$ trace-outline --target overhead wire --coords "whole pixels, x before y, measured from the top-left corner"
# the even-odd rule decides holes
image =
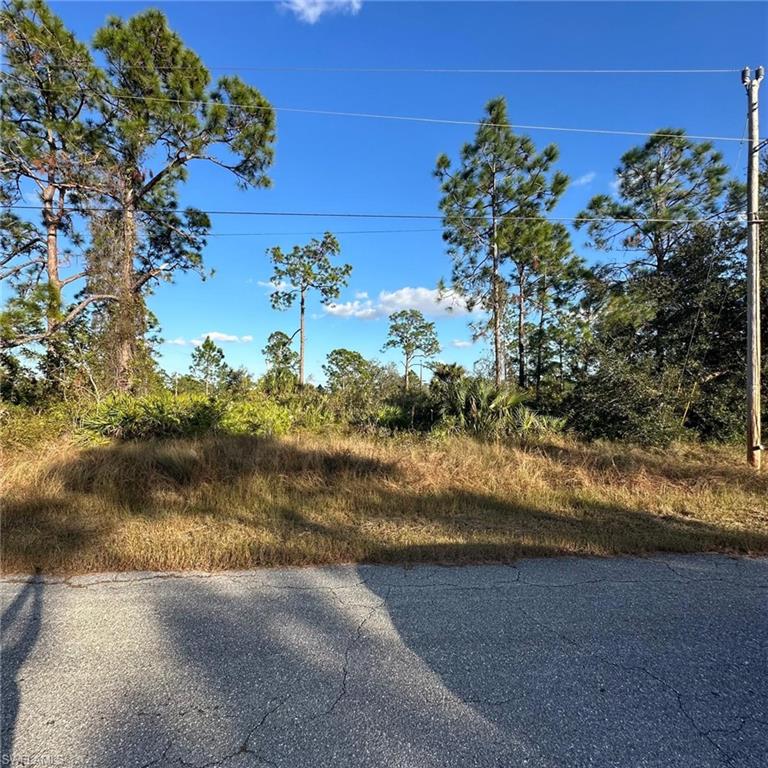
[[[228,210],[194,210],[209,215],[276,217],[343,218],[364,219],[444,220],[444,216],[437,214],[345,212]],[[523,221],[575,222],[655,223],[685,225],[713,223],[713,218],[687,219],[645,218],[595,217],[581,217],[529,216],[513,214],[503,214],[496,218],[500,220]],[[118,207],[77,206],[72,212],[119,212],[124,209]],[[183,213],[185,209],[137,208],[137,212],[176,214]],[[19,210],[39,210],[39,206],[27,205],[11,205],[4,207]],[[488,217],[471,215],[462,217],[466,220],[484,220]],[[740,219],[719,219],[723,223],[739,223]]]
[[[200,64],[210,71],[246,71],[259,72],[341,74],[345,73],[406,74],[492,74],[537,75],[668,75],[713,74],[731,74],[740,72],[742,68],[548,68],[500,67],[419,67],[339,66],[265,65],[242,65],[238,64],[220,65],[207,65]],[[197,71],[193,68],[185,65],[155,65],[154,68],[160,71]],[[120,69],[146,69],[144,64],[121,64]],[[46,64],[47,69],[70,69],[66,66]],[[11,64],[5,56],[4,64]]]
[[[273,111],[278,113],[303,114],[323,116],[443,125],[508,128],[517,130],[639,137],[679,138],[679,133],[599,128],[589,128],[518,123],[495,123],[482,120],[474,120],[389,114],[374,112],[364,112],[264,105],[258,105],[226,102],[213,99],[184,99],[161,96],[138,95],[119,93],[101,94],[106,100],[125,101],[134,101],[208,107],[214,106],[251,112]],[[685,134],[686,138],[705,141],[742,142],[739,137],[698,134]],[[45,89],[50,93],[63,92],[67,89]],[[2,75],[9,76],[8,72]]]

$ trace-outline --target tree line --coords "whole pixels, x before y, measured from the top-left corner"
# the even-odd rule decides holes
[[[113,16],[96,32],[90,46],[78,41],[42,0],[11,0],[0,12],[6,62],[0,106],[2,113],[2,276],[14,291],[2,315],[2,347],[6,350],[37,344],[43,347],[40,364],[51,386],[58,387],[57,374],[87,363],[91,377],[98,375],[102,388],[128,391],[141,387],[151,363],[149,340],[157,322],[147,311],[146,296],[159,280],[172,280],[179,272],[203,271],[202,257],[211,222],[203,211],[179,205],[179,193],[197,161],[222,167],[241,188],[268,187],[275,135],[274,111],[260,92],[236,77],[225,76],[212,85],[209,70],[169,27],[163,13],[148,9],[126,21]],[[36,226],[12,211],[30,188],[39,204],[41,222]],[[63,278],[62,268],[75,262],[81,268]],[[76,298],[69,304],[62,296],[66,287]],[[84,361],[71,357],[77,348],[85,353]]]
[[[434,168],[451,272],[440,290],[460,297],[473,312],[472,335],[487,342],[491,354],[470,372],[434,361],[440,351],[433,325],[414,309],[393,315],[384,348],[401,350],[403,368],[387,374],[353,350],[333,350],[324,369],[329,380],[379,387],[408,405],[414,421],[423,387],[413,385],[413,362],[421,356],[435,368],[436,386],[464,379],[488,380],[497,393],[513,391],[543,415],[565,419],[584,436],[662,441],[686,433],[709,439],[730,439],[743,432],[745,345],[745,191],[711,143],[691,140],[682,129],[665,127],[619,158],[614,194],[595,195],[573,224],[587,235],[589,249],[608,258],[593,265],[574,249],[571,231],[556,217],[556,207],[568,185],[555,144],[540,148],[510,127],[504,98],[491,99],[473,138],[451,154],[440,154]],[[11,0],[0,12],[7,64],[2,87],[0,273],[7,297],[0,319],[0,359],[4,400],[31,403],[113,392],[145,392],[162,381],[154,353],[159,325],[147,308],[147,297],[158,283],[190,270],[207,277],[202,258],[211,224],[204,211],[179,204],[182,189],[200,162],[221,167],[240,188],[268,188],[276,132],[274,110],[258,89],[231,75],[212,83],[208,68],[171,28],[160,11],[143,11],[128,20],[111,17],[86,45],[40,0]],[[327,304],[340,296],[353,267],[339,262],[340,246],[332,232],[290,250],[268,249],[273,267],[271,305],[280,311],[298,305],[299,326],[294,335],[272,332],[264,351],[272,388],[305,386],[306,302],[311,293]],[[234,390],[245,375],[228,369],[214,343],[207,339],[194,353],[193,376],[209,390],[228,378]],[[766,217],[768,162],[762,157],[761,219]],[[20,205],[35,205],[39,221],[14,213]],[[768,259],[764,237],[761,245],[764,285]]]

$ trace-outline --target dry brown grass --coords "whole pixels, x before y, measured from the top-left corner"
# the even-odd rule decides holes
[[[474,442],[471,438],[375,440],[358,437],[298,436],[279,440],[226,437],[82,448],[63,442],[27,454],[5,457],[2,554],[3,571],[67,573],[133,569],[153,570],[245,568],[260,565],[352,562],[461,562],[506,561],[528,555],[648,553],[655,551],[768,553],[768,479],[747,469],[739,452],[727,448],[679,447],[662,453],[584,444],[561,440],[526,448]]]

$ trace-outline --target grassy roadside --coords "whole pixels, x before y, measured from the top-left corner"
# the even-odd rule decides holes
[[[31,451],[4,455],[3,477],[2,566],[4,573],[29,572],[67,573],[133,569],[150,570],[245,568],[260,565],[313,564],[345,562],[454,562],[509,561],[519,556],[714,551],[768,554],[768,477],[751,473],[737,450],[686,445],[658,453],[607,445],[587,445],[563,439],[523,448],[456,438],[429,440],[412,437],[377,440],[359,437],[299,435],[286,438],[216,437],[81,448],[65,440]]]

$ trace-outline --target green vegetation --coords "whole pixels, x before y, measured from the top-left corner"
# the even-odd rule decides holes
[[[660,446],[679,440],[736,441],[744,426],[745,323],[743,189],[710,143],[690,140],[681,129],[665,128],[619,158],[615,194],[593,197],[576,223],[589,235],[591,247],[619,260],[590,266],[573,248],[568,229],[549,218],[568,185],[555,144],[538,149],[531,139],[512,131],[504,98],[491,99],[475,134],[455,155],[441,154],[435,169],[452,276],[444,297],[472,308],[472,336],[489,344],[490,360],[477,361],[473,376],[457,375],[451,386],[444,386],[436,327],[415,308],[393,313],[382,350],[399,350],[403,366],[394,370],[351,350],[332,350],[323,369],[328,380],[319,388],[304,381],[306,298],[313,293],[325,304],[339,297],[353,266],[336,262],[341,247],[332,232],[286,252],[273,246],[272,305],[279,310],[299,304],[299,328],[291,335],[275,330],[263,350],[269,372],[256,383],[245,369],[233,370],[211,338],[193,352],[189,375],[165,376],[156,363],[159,322],[147,309],[146,297],[156,283],[186,271],[203,272],[203,251],[210,224],[203,211],[180,207],[177,193],[198,159],[222,166],[241,187],[267,187],[275,137],[274,112],[257,89],[229,76],[212,85],[205,65],[155,10],[108,20],[89,45],[77,39],[41,0],[13,0],[0,11],[10,75],[3,82],[2,278],[7,298],[0,314],[0,392],[4,403],[82,414],[117,393],[138,398],[135,410],[125,405],[126,424],[144,409],[175,412],[165,395],[201,395],[251,404],[253,391],[284,408],[301,400],[307,408],[290,423],[462,431],[489,436],[507,435],[534,423],[589,439],[604,438]],[[39,190],[41,220],[38,226],[12,213],[24,184]],[[768,238],[762,238],[764,282],[768,286]],[[761,206],[766,219],[768,172],[762,175]],[[73,274],[64,264],[75,257],[84,268]],[[148,158],[166,158],[148,174]],[[763,318],[768,317],[768,289],[763,290]],[[131,427],[114,425],[114,434],[132,434]],[[146,395],[165,405],[148,407]]]
[[[520,554],[645,552],[653,549],[766,551],[766,482],[729,466],[736,454],[722,445],[742,438],[745,420],[743,385],[746,342],[744,189],[709,143],[690,140],[681,129],[664,128],[619,158],[615,194],[593,197],[576,223],[610,262],[588,264],[553,211],[568,185],[555,144],[540,148],[510,127],[504,98],[491,100],[472,140],[437,161],[435,173],[451,278],[441,289],[444,299],[470,308],[473,339],[486,342],[491,357],[477,361],[472,372],[442,360],[436,325],[412,307],[391,314],[382,351],[397,350],[402,362],[388,365],[343,347],[329,351],[319,386],[305,376],[306,296],[329,304],[347,284],[353,265],[336,263],[342,249],[332,232],[288,251],[270,247],[274,309],[298,308],[298,330],[272,332],[262,350],[267,370],[261,378],[231,367],[212,337],[199,341],[186,375],[164,373],[157,363],[160,321],[146,307],[154,286],[187,271],[208,278],[202,259],[210,223],[204,211],[179,205],[179,193],[198,161],[221,166],[239,187],[268,188],[275,136],[274,110],[256,88],[230,76],[212,84],[208,70],[155,9],[107,21],[89,45],[78,40],[41,0],[10,0],[0,11],[7,64],[1,92],[0,271],[5,301],[0,314],[0,421],[6,473],[5,568],[217,567],[356,559],[505,559]],[[13,213],[25,190],[36,189],[40,218],[35,224]],[[763,319],[768,318],[768,237],[762,237]],[[763,157],[761,220],[768,220],[768,156]]]
[[[284,253],[278,246],[269,250],[274,267],[272,282],[276,287],[271,296],[272,306],[277,309],[288,309],[298,297],[300,319],[298,332],[300,341],[298,382],[301,386],[305,383],[304,369],[306,336],[305,329],[306,298],[309,291],[315,291],[320,294],[322,302],[326,304],[338,297],[342,287],[346,285],[352,269],[351,265],[333,266],[330,260],[331,256],[337,256],[340,252],[340,247],[335,237],[327,231],[321,241],[314,239],[306,246],[296,246],[288,253]]]
[[[391,315],[388,336],[382,351],[392,348],[402,351],[404,358],[404,389],[407,394],[409,390],[411,367],[413,362],[419,358],[433,358],[440,350],[434,323],[427,322],[420,311],[411,309],[399,311]]]

